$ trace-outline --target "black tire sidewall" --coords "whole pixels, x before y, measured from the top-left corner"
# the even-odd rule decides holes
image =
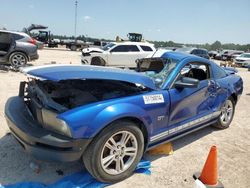
[[[94,140],[88,148],[89,149],[91,150],[92,155],[91,160],[87,161],[83,159],[85,164],[90,161],[91,170],[93,172],[90,172],[94,177],[100,181],[105,182],[111,182],[113,183],[118,182],[129,177],[133,173],[143,154],[144,148],[144,139],[143,135],[141,131],[133,122],[125,121],[120,121],[113,123],[108,127],[101,132]],[[111,136],[120,131],[128,131],[132,133],[136,137],[138,144],[138,150],[137,155],[132,164],[126,171],[118,175],[111,175],[105,172],[102,167],[101,162],[101,156],[102,150],[106,142]]]

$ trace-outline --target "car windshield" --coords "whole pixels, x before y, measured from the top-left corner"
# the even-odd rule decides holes
[[[152,72],[153,71],[146,72],[147,75],[153,79],[155,83],[157,88],[162,88],[166,82],[166,81],[168,78],[170,74],[175,68],[177,64],[178,64],[180,60],[171,58],[163,58],[164,64],[165,65],[163,69],[158,73]]]
[[[115,44],[114,43],[110,43],[108,44],[103,47],[102,46],[102,50],[106,51],[113,47]]]
[[[250,54],[241,54],[240,57],[246,58],[250,58]]]

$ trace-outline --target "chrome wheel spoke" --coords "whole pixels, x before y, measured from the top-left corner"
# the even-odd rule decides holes
[[[116,158],[116,165],[115,169],[118,173],[122,170],[121,167],[121,161],[119,157],[117,160]]]
[[[126,144],[130,138],[130,134],[129,134],[125,132],[122,134],[121,141],[120,140],[121,144],[126,145]]]
[[[137,149],[132,147],[127,147],[126,149],[125,147],[124,154],[126,156],[132,156],[136,155],[136,153]]]
[[[227,113],[225,113],[225,122],[228,122],[229,119]]]
[[[105,147],[109,148],[110,150],[114,150],[115,149],[115,145],[113,146],[109,143],[107,142],[105,145]]]
[[[120,165],[122,172],[124,169],[124,163],[123,158],[120,158]]]
[[[115,155],[110,155],[108,156],[103,159],[102,158],[102,163],[106,168],[114,161],[115,157]]]
[[[232,108],[228,108],[227,111],[227,113],[231,113],[233,109]]]
[[[112,138],[110,138],[110,142],[115,146],[117,146],[117,145],[116,141]]]

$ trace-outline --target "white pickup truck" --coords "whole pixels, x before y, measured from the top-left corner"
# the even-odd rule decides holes
[[[82,64],[87,64],[103,66],[124,67],[129,68],[133,68],[137,67],[135,62],[137,59],[144,58],[155,53],[156,49],[155,50],[154,44],[146,42],[136,42],[124,41],[122,42],[112,42],[101,48],[87,48],[82,50],[81,60]]]

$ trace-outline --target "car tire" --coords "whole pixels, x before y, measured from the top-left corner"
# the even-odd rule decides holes
[[[233,98],[231,97],[229,97],[222,106],[221,108],[221,112],[220,116],[219,116],[217,121],[213,126],[219,129],[224,129],[228,128],[232,121],[234,116],[235,108],[235,102]]]
[[[105,64],[105,60],[99,57],[93,57],[91,60],[91,65],[100,66],[105,66],[106,62]]]
[[[144,138],[141,130],[137,127],[135,123],[128,121],[116,121],[100,132],[94,139],[88,147],[86,151],[83,156],[83,161],[85,166],[89,173],[99,181],[107,183],[113,183],[118,182],[127,178],[132,175],[143,154],[144,150]],[[121,140],[125,140],[124,142]]]
[[[27,55],[21,52],[15,52],[11,54],[9,58],[9,62],[13,68],[18,69],[18,68],[23,66],[27,64],[28,60],[27,56],[25,56]]]
[[[77,50],[77,46],[75,45],[71,45],[70,48],[71,51],[76,51]]]

